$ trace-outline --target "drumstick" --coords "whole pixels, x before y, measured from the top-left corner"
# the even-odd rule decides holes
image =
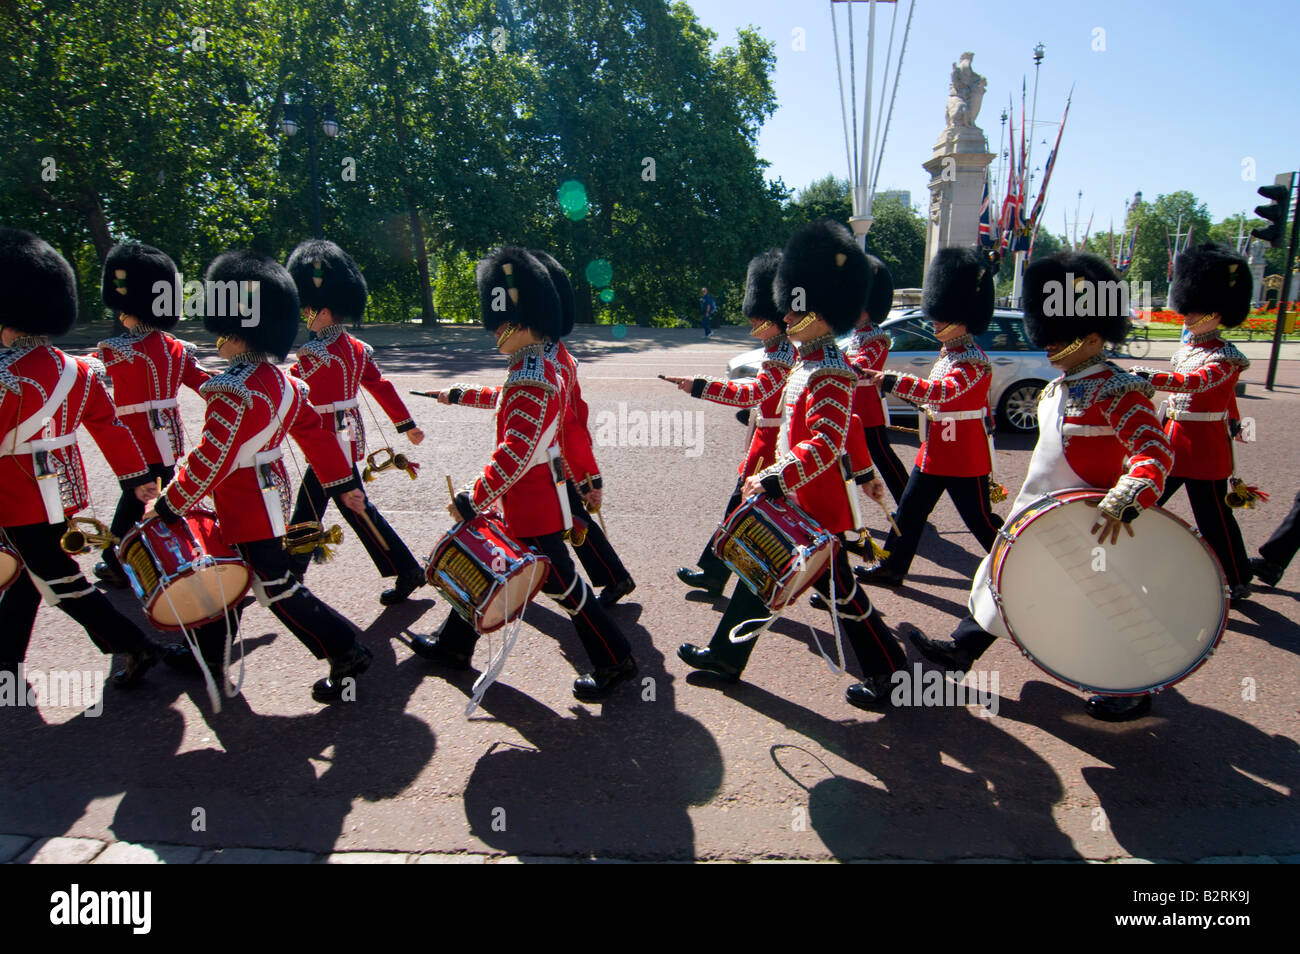
[[[885,513],[889,523],[897,536],[901,537],[901,531],[887,505],[882,500],[874,500]]]
[[[602,531],[607,537],[607,531],[605,522],[603,518],[603,508],[599,508],[595,511]],[[584,480],[584,484],[587,488],[589,494],[593,488],[590,474]]]
[[[358,516],[366,525],[377,542],[379,543],[383,550],[387,552],[391,550],[390,546],[384,539],[372,521],[367,512],[363,511]]]
[[[450,475],[446,475],[446,482],[450,497],[453,503],[456,496]]]
[[[409,393],[418,396],[423,396],[437,399],[441,392],[439,391],[426,391],[410,390]]]

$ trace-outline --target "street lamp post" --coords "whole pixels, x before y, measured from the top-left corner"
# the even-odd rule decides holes
[[[340,132],[340,126],[334,116],[333,107],[329,105],[319,110],[314,103],[315,90],[309,83],[304,90],[301,104],[286,104],[280,127],[284,135],[292,138],[304,125],[307,130],[313,215],[313,232],[315,239],[323,238],[318,165],[318,147],[316,137],[316,120],[320,120],[321,130],[330,139],[336,138]]]

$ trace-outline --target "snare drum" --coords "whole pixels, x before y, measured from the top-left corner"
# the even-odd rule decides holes
[[[7,590],[18,578],[24,566],[18,551],[5,540],[0,537],[0,592]]]
[[[508,534],[500,516],[491,510],[455,526],[443,536],[432,552],[426,565],[426,580],[445,596],[459,614],[481,634],[490,633],[522,616],[528,604],[542,587],[550,568],[549,560],[514,541]]]
[[[204,509],[195,509],[170,526],[156,516],[137,524],[124,537],[118,550],[123,569],[136,595],[143,603],[146,614],[155,626],[169,630],[198,626],[221,618],[226,609],[238,603],[249,590],[252,580],[250,569],[234,550],[220,540],[216,514]]]
[[[832,554],[833,537],[789,499],[773,499],[764,495],[757,495],[746,500],[733,511],[720,526],[712,541],[713,552],[755,592],[771,612],[777,612],[797,599],[826,569]]]
[[[1006,629],[1024,653],[1047,674],[1082,691],[1121,696],[1157,692],[1189,676],[1212,654],[1224,631],[1227,615],[1226,580],[1218,561],[1201,537],[1179,518],[1157,507],[1148,508],[1133,523],[1134,537],[1121,532],[1116,544],[1101,544],[1088,531],[1097,522],[1098,510],[1089,504],[1105,496],[1094,490],[1065,490],[1045,496],[1021,511],[1002,529],[989,556],[989,586]]]

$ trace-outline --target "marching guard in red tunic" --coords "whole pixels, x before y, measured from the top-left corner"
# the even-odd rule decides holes
[[[0,228],[0,352],[0,526],[0,534],[22,563],[12,584],[0,597],[0,671],[19,676],[42,597],[81,625],[101,652],[126,654],[126,666],[112,675],[114,685],[131,686],[164,655],[164,649],[149,639],[83,576],[75,560],[59,546],[70,518],[88,506],[89,498],[85,471],[77,440],[77,429],[84,424],[100,447],[124,489],[143,502],[157,495],[151,472],[129,428],[116,418],[111,398],[92,365],[51,346],[48,336],[65,334],[75,323],[77,306],[75,277],[71,266],[44,240],[20,229]]]
[[[495,336],[497,349],[509,359],[507,377],[500,389],[466,389],[459,397],[483,406],[496,406],[496,448],[482,475],[468,488],[458,493],[447,509],[453,518],[467,521],[499,504],[511,536],[550,560],[550,570],[542,590],[569,614],[595,670],[577,677],[572,691],[579,700],[592,701],[604,698],[619,683],[635,675],[637,668],[627,641],[574,566],[563,539],[570,520],[559,434],[564,405],[558,369],[543,356],[544,342],[559,336],[561,320],[559,299],[545,267],[525,249],[506,246],[479,262],[476,275],[484,327]],[[435,636],[418,635],[411,641],[414,652],[452,669],[467,669],[479,634],[454,610]]]
[[[586,515],[596,513],[603,504],[603,480],[592,449],[593,443],[589,428],[589,409],[582,397],[578,374],[578,363],[561,340],[572,332],[576,318],[573,292],[569,276],[555,258],[543,251],[531,250],[534,257],[546,268],[558,295],[561,307],[561,330],[560,337],[546,341],[544,356],[556,365],[560,377],[564,399],[564,409],[560,432],[561,451],[568,473],[568,496],[574,520],[585,522],[585,531],[574,549],[592,586],[602,588],[600,603],[607,608],[635,590],[635,583],[598,522]]]
[[[126,333],[99,342],[98,353],[112,383],[117,416],[130,429],[149,466],[150,477],[162,485],[173,479],[175,463],[184,454],[184,433],[179,412],[177,395],[182,385],[197,392],[210,375],[198,365],[194,346],[166,333],[178,323],[177,268],[169,256],[154,247],[141,244],[122,244],[109,251],[102,272],[102,297],[105,305],[117,311]],[[132,491],[122,493],[109,529],[119,540],[142,516],[146,507]],[[104,560],[95,567],[96,576],[115,588],[125,588],[128,584],[115,549],[104,550]]]
[[[892,308],[893,286],[892,278],[885,264],[877,257],[868,255],[873,274],[870,294],[854,332],[852,340],[844,355],[849,364],[861,375],[868,371],[883,371],[891,346],[890,336],[879,327]],[[853,412],[861,421],[870,457],[897,504],[901,500],[909,474],[892,448],[888,437],[889,413],[885,399],[875,381],[860,377],[854,391]]]
[[[1235,346],[1221,338],[1220,329],[1240,326],[1249,311],[1252,293],[1252,279],[1246,259],[1217,244],[1209,243],[1183,251],[1175,260],[1169,305],[1182,316],[1192,337],[1172,356],[1173,372],[1136,369],[1159,391],[1172,392],[1165,411],[1165,428],[1174,452],[1174,467],[1160,500],[1161,505],[1185,484],[1197,527],[1220,561],[1229,585],[1231,600],[1243,600],[1251,594],[1252,571],[1238,524],[1225,498],[1234,469],[1231,426],[1235,424],[1235,386],[1240,375],[1250,363]]]
[[[1111,266],[1096,255],[1064,253],[1029,265],[1024,277],[1025,324],[1030,341],[1046,350],[1049,361],[1064,374],[1043,388],[1038,408],[1039,434],[1024,484],[1013,505],[1009,522],[1047,493],[1075,488],[1094,488],[1107,491],[1098,508],[1098,541],[1115,543],[1122,527],[1132,536],[1131,522],[1158,500],[1174,462],[1173,452],[1159,425],[1151,399],[1155,390],[1146,382],[1105,359],[1105,343],[1125,340],[1129,318],[1123,311],[1078,315],[1060,307],[1062,289],[1069,295],[1087,282],[1096,292],[1119,283]],[[999,636],[1009,637],[990,592],[991,559],[985,558],[976,574],[969,598],[970,613],[947,639],[930,638],[906,621],[899,626],[927,659],[965,673]],[[1087,714],[1105,721],[1126,721],[1150,711],[1150,696],[1094,696],[1087,701]],[[1102,304],[1111,299],[1098,293],[1092,299]]]
[[[795,347],[785,335],[784,326],[773,297],[773,284],[781,258],[781,250],[771,250],[752,259],[748,266],[743,311],[751,325],[751,335],[763,343],[764,353],[760,370],[754,378],[729,381],[705,378],[664,377],[694,397],[727,406],[758,409],[757,416],[751,416],[751,437],[747,453],[740,465],[737,483],[724,512],[724,520],[742,501],[741,486],[749,476],[776,461],[783,388],[798,359]],[[698,560],[698,569],[678,568],[677,577],[690,587],[704,589],[716,596],[721,594],[732,572],[708,544]]]
[[[307,397],[307,386],[281,372],[274,363],[285,358],[297,332],[300,307],[293,279],[279,263],[251,252],[232,251],[215,258],[204,276],[209,283],[237,283],[242,314],[205,313],[204,327],[218,335],[217,352],[231,364],[200,388],[207,402],[201,441],[179,465],[177,474],[155,503],[156,512],[166,523],[175,523],[210,495],[224,542],[236,548],[254,574],[253,593],[318,659],[329,658],[330,674],[313,685],[312,695],[318,702],[342,699],[349,681],[369,668],[372,653],[357,641],[347,621],[317,598],[295,577],[284,539],[291,490],[280,444],[291,435],[304,452],[326,491],[355,513],[365,510],[365,496],[333,430],[327,429]],[[206,666],[221,669],[228,629],[237,629],[241,609],[235,606],[222,619],[199,628],[195,636]],[[169,664],[197,672],[198,662],[188,652]]]
[[[311,401],[356,471],[356,463],[367,458],[364,422],[359,409],[358,392],[363,386],[382,408],[399,433],[405,433],[412,444],[419,445],[424,438],[394,386],[381,375],[370,346],[348,334],[344,326],[347,321],[360,321],[368,297],[365,280],[353,259],[336,244],[325,240],[310,240],[299,245],[288,259],[287,269],[295,282],[307,327],[316,336],[301,347],[289,373],[309,383]],[[344,507],[341,513],[363,545],[382,578],[395,577],[395,586],[381,594],[380,600],[385,606],[401,602],[426,581],[420,565],[374,504],[367,499],[364,517]],[[321,519],[329,500],[313,467],[309,466],[303,475],[290,525]],[[304,577],[312,555],[295,556],[295,569],[300,579]]]
[[[762,492],[772,497],[790,497],[826,531],[838,535],[857,528],[851,494],[856,491],[844,469],[852,420],[851,403],[857,376],[835,345],[835,336],[850,329],[859,316],[870,286],[871,270],[865,255],[845,227],[824,218],[797,231],[785,248],[773,285],[778,311],[784,313],[789,337],[798,344],[800,360],[783,389],[777,460],[747,477],[740,490],[745,498]],[[836,541],[832,563],[813,586],[831,604],[865,674],[864,681],[848,686],[846,700],[860,708],[878,708],[889,699],[891,674],[906,663],[901,647],[852,575],[841,539]],[[771,617],[766,607],[747,585],[740,581],[707,648],[685,643],[677,653],[687,664],[734,682],[740,678],[756,640],[733,643],[730,634],[758,630]],[[884,484],[867,472],[872,497],[883,497]]]
[[[993,276],[983,255],[975,248],[948,248],[940,250],[931,262],[923,295],[923,310],[944,347],[928,378],[863,370],[861,378],[918,405],[922,442],[896,514],[897,531],[891,531],[884,545],[889,557],[872,567],[857,569],[858,579],[874,584],[898,586],[907,574],[930,514],[946,490],[966,525],[987,553],[1003,521],[990,509],[989,478],[993,465],[988,396],[992,377],[991,362],[972,338],[986,330],[993,314]]]

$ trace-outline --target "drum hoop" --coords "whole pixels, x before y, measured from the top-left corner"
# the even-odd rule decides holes
[[[989,555],[994,562],[988,585],[1000,618],[1019,651],[1042,671],[1058,681],[1082,692],[1090,692],[1119,697],[1129,697],[1158,693],[1187,678],[1204,664],[1215,652],[1226,630],[1228,603],[1226,598],[1221,609],[1217,631],[1201,655],[1179,674],[1158,684],[1153,684],[1144,688],[1124,691],[1105,690],[1091,686],[1086,686],[1055,671],[1046,665],[1023,644],[1007,616],[1000,593],[1001,575],[1006,562],[996,558],[1008,550],[1018,534],[999,537]],[[1099,500],[1106,494],[1091,488],[1068,488],[1056,492],[1044,494],[1025,508],[1025,513],[1045,500],[1052,501],[1016,530],[1022,530],[1040,516],[1060,507],[1093,496]],[[1159,506],[1151,506],[1145,510],[1157,510],[1171,518],[1190,532],[1205,551],[1211,556],[1222,586],[1226,589],[1226,577],[1217,558],[1199,532],[1179,516]],[[1086,491],[1086,495],[1065,500],[1061,496]]]

